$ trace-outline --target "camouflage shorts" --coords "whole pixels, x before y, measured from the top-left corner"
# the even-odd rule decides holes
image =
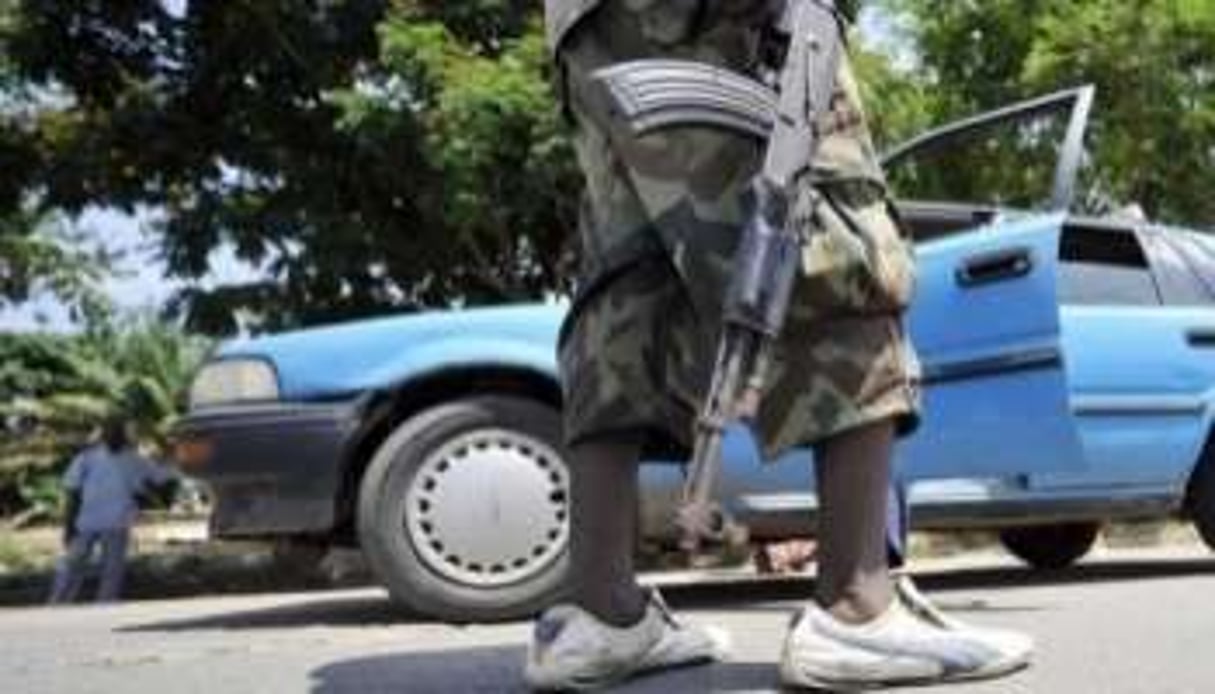
[[[719,0],[708,7],[697,1],[605,0],[563,38],[557,52],[561,86],[575,124],[575,145],[587,182],[581,223],[582,281],[559,341],[567,441],[642,433],[653,448],[687,447],[710,374],[720,325],[721,304],[743,215],[743,192],[762,160],[762,143],[716,130],[690,128],[629,142],[611,141],[579,96],[579,81],[602,65],[649,56],[697,59],[749,73],[756,69],[760,47],[753,0]],[[849,66],[844,65],[822,148],[793,211],[804,240],[801,271],[756,428],[767,456],[871,422],[894,417],[905,431],[915,423],[918,365],[903,332],[901,317],[913,289],[914,262],[890,210]],[[823,205],[809,205],[811,185],[823,193]]]

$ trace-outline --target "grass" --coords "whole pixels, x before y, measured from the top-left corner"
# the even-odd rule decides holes
[[[49,551],[43,543],[32,543],[23,534],[5,531],[0,534],[0,576],[48,569],[53,563],[53,552]]]

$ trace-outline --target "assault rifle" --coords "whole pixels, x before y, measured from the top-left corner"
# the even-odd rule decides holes
[[[722,331],[710,386],[696,425],[694,451],[686,472],[677,522],[681,531],[681,548],[694,558],[704,542],[743,544],[747,531],[731,520],[713,494],[720,468],[723,432],[731,421],[756,416],[772,356],[772,345],[784,326],[791,291],[799,264],[802,231],[789,225],[797,179],[808,171],[822,138],[821,129],[831,105],[844,46],[844,24],[832,0],[785,0],[772,9],[774,35],[778,38],[783,59],[765,82],[708,64],[678,60],[641,60],[613,65],[596,72],[590,81],[593,93],[606,104],[613,136],[640,137],[666,129],[693,126],[717,127],[767,140],[765,161],[751,185],[750,210],[735,257],[732,280],[725,297]]]

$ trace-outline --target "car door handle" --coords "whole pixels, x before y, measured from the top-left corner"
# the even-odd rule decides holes
[[[1186,336],[1187,342],[1190,346],[1200,348],[1215,348],[1215,327],[1207,327],[1205,328],[1192,328],[1187,331]]]
[[[973,256],[966,258],[956,271],[956,281],[959,286],[969,288],[1014,279],[1028,275],[1032,270],[1034,265],[1033,256],[1029,248],[1019,247],[1020,248],[1005,249]]]

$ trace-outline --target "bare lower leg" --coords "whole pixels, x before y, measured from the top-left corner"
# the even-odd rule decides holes
[[[640,446],[633,443],[611,442],[593,442],[577,446],[571,452],[571,600],[600,619],[615,626],[628,626],[636,623],[644,615],[645,597],[635,579],[634,559],[638,529],[638,475]]]
[[[889,422],[882,422],[841,434],[821,443],[816,452],[816,475],[819,504],[818,536],[819,556],[816,601],[836,618],[849,623],[865,622],[883,613],[893,599],[893,586],[889,575],[887,551],[886,513],[895,427]]]

